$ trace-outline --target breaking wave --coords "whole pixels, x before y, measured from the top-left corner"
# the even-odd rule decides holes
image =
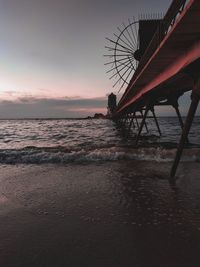
[[[125,160],[142,160],[162,162],[173,160],[176,152],[176,148],[180,138],[181,129],[177,118],[172,117],[158,118],[162,131],[162,137],[158,136],[157,130],[154,120],[148,119],[148,135],[145,130],[142,134],[139,148],[135,148],[135,136],[138,130],[133,128],[129,138],[110,120],[72,120],[68,119],[60,120],[0,120],[0,164],[38,164],[51,163],[66,164],[72,162],[95,162]],[[190,161],[199,161],[200,157],[200,142],[199,138],[200,124],[200,117],[196,117],[193,126],[191,130],[189,138],[190,143],[189,148],[184,150],[184,154],[181,160]]]
[[[172,148],[168,149],[159,147],[132,148],[122,147],[107,147],[87,149],[74,150],[70,150],[64,147],[40,147],[26,147],[22,149],[8,149],[0,150],[0,164],[45,164],[49,163],[54,164],[65,164],[73,162],[97,162],[106,161],[129,160],[156,161],[157,162],[168,162],[173,161],[176,151],[176,149]],[[183,154],[182,161],[200,161],[200,148],[191,148],[189,149],[185,149]]]

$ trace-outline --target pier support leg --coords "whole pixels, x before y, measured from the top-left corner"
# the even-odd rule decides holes
[[[133,111],[132,116],[130,119],[129,128],[128,126],[127,137],[129,134],[132,126],[132,124],[135,129],[135,126],[134,121],[135,115],[135,111],[134,113]]]
[[[136,124],[138,129],[139,129],[139,125],[136,113],[134,113]]]
[[[159,125],[157,118],[155,114],[154,106],[153,108],[152,106],[151,111],[152,113],[157,127],[160,137],[162,135]]]
[[[189,132],[195,115],[198,105],[200,97],[200,94],[192,93],[192,97],[191,95],[192,100],[188,114],[186,119],[185,124],[183,128],[181,138],[178,147],[174,162],[171,171],[170,176],[173,181],[174,179],[178,165],[180,161],[181,156],[183,151],[184,145],[188,137]]]
[[[139,129],[136,139],[135,144],[137,147],[139,140],[140,136],[144,125],[145,125],[145,121],[148,114],[149,108],[147,105],[144,115],[142,113],[143,116],[141,124],[139,128]]]
[[[146,117],[145,119],[144,124],[147,134],[149,132],[146,122]],[[142,110],[141,113],[142,119],[144,116]]]
[[[178,107],[178,103],[177,101],[174,105],[173,103],[173,108],[174,108],[178,117],[181,128],[183,131],[184,125],[183,120]],[[186,143],[189,143],[188,137],[186,140]]]
[[[135,117],[135,113],[133,113],[132,116],[133,116],[132,119],[132,124],[135,129],[135,125],[134,121]]]
[[[127,132],[127,137],[129,135],[131,128],[131,127],[133,123],[133,117],[132,117],[129,124]]]
[[[177,114],[179,121],[180,124],[182,129],[183,129],[184,125],[180,112],[178,107],[178,103],[177,103],[173,105],[173,107],[175,110]]]
[[[126,114],[122,120],[122,125],[125,129],[126,125],[128,118],[128,114]]]

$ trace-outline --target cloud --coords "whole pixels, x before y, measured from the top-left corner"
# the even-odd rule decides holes
[[[8,91],[4,91],[4,94],[9,96],[13,96],[13,95],[17,94],[17,91],[13,90],[6,90]]]
[[[70,118],[91,116],[95,113],[106,113],[107,101],[107,97],[86,98],[82,98],[79,96],[60,98],[46,98],[38,96],[25,95],[17,98],[16,100],[0,100],[0,118],[50,118]],[[183,96],[179,101],[181,114],[184,116],[187,114],[190,103],[189,93]],[[177,116],[173,108],[169,106],[164,107],[157,107],[156,112],[158,116]],[[196,114],[200,115],[200,106]]]
[[[0,118],[52,118],[79,117],[83,117],[87,116],[92,115],[96,112],[101,112],[106,113],[107,99],[106,97],[92,98],[84,98],[76,97],[78,98],[71,97],[53,99],[55,98],[40,98],[29,96],[27,97],[21,97],[17,99],[12,101],[4,100],[0,102]]]

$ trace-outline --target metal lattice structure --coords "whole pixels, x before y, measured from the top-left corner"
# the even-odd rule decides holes
[[[110,69],[106,72],[111,74],[110,79],[115,79],[113,87],[119,84],[120,86],[120,90],[129,83],[129,81],[136,69],[138,64],[138,60],[136,59],[135,54],[138,49],[139,44],[138,43],[138,36],[139,22],[134,20],[134,18],[132,22],[129,18],[127,26],[125,23],[122,24],[122,28],[118,27],[118,33],[114,35],[114,39],[106,38],[108,45],[104,47],[107,49],[108,54],[104,55],[108,61],[104,64]]]
[[[167,12],[162,20],[158,20],[154,22],[151,20],[139,20],[138,25],[137,45],[138,50],[133,50],[127,54],[127,63],[130,57],[138,62],[135,68],[131,67],[130,62],[128,65],[131,73],[128,81],[120,72],[116,61],[120,62],[116,56],[118,47],[119,39],[115,41],[109,40],[115,44],[114,48],[109,46],[109,51],[114,51],[114,54],[107,55],[109,59],[113,57],[113,61],[108,62],[107,65],[114,64],[110,71],[114,71],[113,77],[119,77],[116,83],[120,80],[124,81],[120,86],[126,85],[126,89],[111,117],[122,126],[127,128],[128,133],[135,124],[138,128],[135,144],[139,144],[141,134],[145,125],[147,129],[146,120],[150,111],[155,121],[160,136],[161,132],[155,113],[154,107],[168,105],[174,108],[179,119],[180,125],[182,129],[182,134],[170,176],[174,180],[177,168],[184,146],[188,141],[188,136],[192,123],[200,98],[200,4],[200,0],[173,0]],[[191,99],[191,103],[185,123],[183,122],[178,107],[178,98],[188,91],[192,91]],[[121,37],[123,32],[127,31],[125,26],[119,35]]]
[[[124,87],[128,85],[132,76],[133,76],[137,69],[139,63],[142,57],[150,43],[157,29],[160,25],[162,19],[159,19],[159,15],[147,15],[137,21],[134,18],[132,22],[129,18],[128,20],[128,24],[122,23],[122,28],[118,28],[118,34],[114,34],[115,39],[105,38],[110,43],[105,47],[108,52],[105,56],[108,61],[104,64],[110,69],[106,72],[111,74],[110,79],[116,79],[113,86],[119,85],[119,91]]]

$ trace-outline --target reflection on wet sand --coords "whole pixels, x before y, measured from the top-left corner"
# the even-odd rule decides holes
[[[8,199],[8,203],[1,203],[0,218],[0,236],[1,240],[0,251],[0,266],[120,266],[179,266],[183,267],[198,266],[200,246],[200,182],[199,178],[200,168],[199,163],[182,163],[179,170],[177,185],[171,186],[167,179],[169,163],[165,163],[129,161],[118,161],[87,164],[49,165],[34,166],[30,165],[8,166],[1,167],[2,175],[0,182],[0,194]]]

